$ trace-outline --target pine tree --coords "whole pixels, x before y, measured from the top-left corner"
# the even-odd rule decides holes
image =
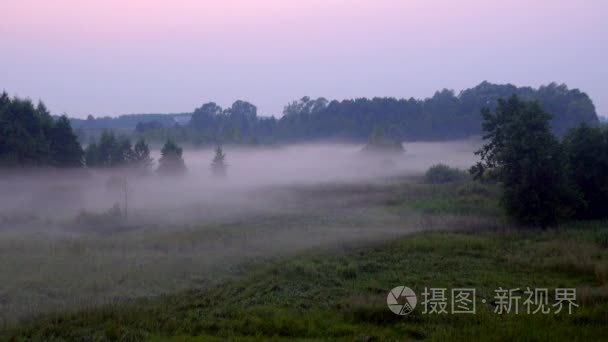
[[[116,143],[116,137],[112,132],[104,131],[100,137],[97,146],[97,167],[111,167],[115,165],[115,161],[113,160]]]
[[[171,175],[182,174],[186,172],[186,168],[185,163],[182,157],[182,148],[180,147],[171,140],[168,140],[165,144],[161,150],[161,157],[159,160],[159,166],[157,170],[160,174]]]
[[[150,151],[148,146],[143,138],[140,138],[136,143],[134,147],[132,161],[133,165],[138,168],[145,170],[149,169],[153,165],[153,160],[150,156]]]
[[[219,176],[224,177],[227,173],[227,165],[225,161],[226,156],[222,149],[223,148],[219,145],[218,145],[215,150],[215,155],[214,157],[211,165],[212,171],[215,176]]]
[[[50,146],[51,158],[54,165],[60,167],[82,167],[83,161],[83,150],[72,129],[69,121],[66,116],[61,116],[54,124],[50,133]]]
[[[97,144],[94,142],[90,142],[85,149],[84,154],[85,165],[89,168],[93,168],[101,166],[100,165],[99,150]]]

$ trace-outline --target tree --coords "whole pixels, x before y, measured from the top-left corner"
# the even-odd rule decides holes
[[[212,161],[211,167],[212,171],[215,176],[225,176],[227,172],[227,165],[225,162],[225,158],[226,156],[223,151],[221,146],[219,145],[218,145],[215,150],[215,155]]]
[[[95,166],[100,167],[112,167],[116,165],[114,160],[116,147],[116,138],[114,133],[108,131],[104,131],[100,137],[97,146],[97,158]]]
[[[564,138],[563,144],[568,165],[569,176],[576,185],[582,196],[582,204],[577,208],[576,217],[582,219],[599,219],[608,218],[608,212],[607,208],[608,198],[608,129],[597,126],[591,126],[586,124],[582,124],[567,133]]]
[[[40,102],[35,106],[30,99],[9,98],[8,93],[4,92],[0,95],[0,165],[14,167],[50,166],[69,167],[81,167],[82,150],[67,118],[61,118],[54,120],[44,104]]]
[[[528,226],[539,226],[544,228],[556,224],[571,215],[576,198],[575,192],[568,185],[564,158],[557,138],[551,133],[549,125],[551,115],[542,110],[538,102],[524,102],[514,95],[506,100],[500,99],[494,115],[487,107],[482,110],[484,139],[488,141],[477,153],[482,159],[470,171],[478,179],[488,170],[493,169],[504,188],[502,202],[508,215],[519,223]]]
[[[134,130],[139,135],[164,142],[168,137],[176,142],[187,141],[197,145],[224,143],[248,143],[256,141],[262,144],[334,139],[363,143],[369,139],[371,126],[381,128],[386,135],[399,141],[414,140],[448,140],[465,138],[482,133],[479,112],[483,106],[488,106],[492,112],[497,108],[498,99],[515,94],[523,100],[538,100],[544,110],[553,114],[550,124],[553,131],[559,138],[569,129],[583,122],[594,124],[599,122],[593,102],[584,92],[553,83],[537,88],[515,86],[511,84],[493,84],[485,81],[476,86],[459,92],[443,89],[424,99],[383,97],[350,99],[341,101],[329,101],[324,98],[303,97],[286,105],[280,118],[258,116],[257,109],[253,104],[243,101],[236,101],[228,108],[223,108],[213,102],[204,104],[192,112],[174,115],[152,114],[123,115],[116,118],[90,116],[86,119],[71,119],[73,128],[86,130],[93,129]],[[24,131],[11,130],[19,140],[33,131],[39,131],[32,124]],[[45,108],[33,106],[34,111],[45,112]],[[21,158],[31,160],[31,156],[20,153]],[[29,152],[35,151],[23,145],[18,146]],[[45,145],[36,146],[39,151],[44,151]],[[45,124],[40,124],[43,132]],[[181,124],[188,120],[188,125]]]
[[[136,157],[130,139],[125,137],[121,137],[117,138],[113,132],[108,131],[104,131],[101,135],[97,143],[93,142],[88,145],[85,151],[85,162],[88,167],[100,167],[104,168],[125,167],[133,165]]]
[[[99,151],[97,144],[94,142],[90,142],[85,149],[84,154],[85,165],[90,168],[92,168],[100,166],[100,162]]]
[[[117,167],[126,166],[130,166],[132,163],[134,158],[133,154],[133,150],[131,142],[129,138],[123,137],[123,138],[115,140],[115,144],[112,150],[111,157],[112,166]]]
[[[140,138],[136,143],[132,155],[132,162],[135,167],[140,168],[146,170],[150,168],[153,164],[153,160],[150,156],[150,151],[148,146],[143,138]]]
[[[168,140],[165,144],[161,150],[161,157],[159,160],[159,166],[157,171],[162,174],[169,175],[182,174],[186,172],[186,167],[182,155],[183,149],[176,144],[172,140]]]
[[[55,166],[64,167],[81,167],[83,163],[83,150],[74,133],[67,117],[62,115],[55,123],[51,130],[50,139],[50,148],[51,158]]]

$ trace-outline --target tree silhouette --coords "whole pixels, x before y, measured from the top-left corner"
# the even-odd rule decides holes
[[[4,91],[0,96],[0,165],[11,167],[46,166],[67,167],[82,167],[82,150],[76,136],[72,130],[71,124],[67,118],[61,117],[56,120],[52,117],[43,103],[39,102],[35,107],[30,99],[11,98]]]
[[[160,174],[171,175],[175,175],[182,174],[186,172],[186,168],[185,163],[182,157],[182,148],[180,147],[171,140],[168,140],[165,144],[161,150],[161,157],[159,160],[159,166],[157,170]]]
[[[50,139],[50,148],[51,158],[55,166],[62,167],[82,167],[83,163],[83,150],[80,144],[78,143],[77,138],[72,129],[69,121],[66,116],[61,116],[55,123],[51,130]]]
[[[606,206],[608,202],[608,127],[591,126],[586,124],[582,124],[576,128],[569,131],[564,138],[563,144],[568,164],[569,176],[576,186],[583,198],[582,205],[577,209],[576,218],[583,219],[603,219],[608,218],[608,211]]]
[[[506,100],[499,99],[495,113],[491,113],[488,107],[482,110],[484,139],[488,141],[477,153],[482,159],[470,171],[478,179],[488,170],[492,170],[503,185],[502,202],[508,214],[519,223],[529,226],[539,226],[544,228],[555,224],[571,215],[577,201],[576,195],[568,183],[564,156],[559,142],[549,129],[551,115],[542,110],[537,101],[524,102],[514,95]]]
[[[136,143],[132,155],[132,162],[135,167],[140,169],[145,170],[149,169],[153,164],[153,160],[150,156],[150,151],[148,146],[143,138],[140,138]]]
[[[218,145],[215,150],[215,155],[214,157],[211,165],[212,171],[215,176],[219,176],[224,177],[227,173],[227,165],[225,161],[226,156],[222,149],[223,148],[219,145]]]

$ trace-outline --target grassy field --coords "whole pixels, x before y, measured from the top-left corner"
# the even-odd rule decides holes
[[[188,283],[191,289],[153,297],[123,300],[118,303],[74,311],[45,314],[10,325],[0,333],[0,339],[29,340],[219,340],[230,339],[257,340],[294,338],[304,340],[504,340],[574,340],[589,341],[608,340],[608,222],[572,223],[554,230],[540,231],[521,230],[506,223],[497,202],[497,188],[471,183],[432,185],[409,179],[362,186],[341,185],[309,189],[300,189],[299,193],[311,204],[322,198],[335,204],[327,212],[314,205],[288,219],[284,216],[239,222],[229,226],[215,227],[215,234],[241,234],[240,226],[253,226],[272,231],[258,236],[262,240],[279,233],[278,227],[309,228],[303,236],[321,234],[324,226],[332,231],[330,242],[323,244],[304,244],[288,253],[253,254],[232,263],[230,274],[219,272],[216,280],[199,285]],[[500,288],[547,288],[576,287],[578,306],[572,314],[495,314],[494,290]],[[477,311],[476,315],[454,314],[422,314],[420,295],[425,287],[442,288],[475,288],[477,292]],[[410,286],[419,296],[419,307],[409,316],[396,316],[387,308],[386,297],[390,289],[400,285]],[[372,235],[370,229],[393,227],[384,234]],[[339,238],[341,232],[345,236],[358,233],[374,238]],[[199,233],[203,241],[213,235]],[[191,239],[191,232],[182,239]]]

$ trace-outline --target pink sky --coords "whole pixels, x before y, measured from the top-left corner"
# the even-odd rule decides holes
[[[608,43],[608,1],[599,0],[577,1],[549,0],[524,1],[380,0],[221,0],[3,0],[0,15],[0,87],[13,94],[44,100],[52,111],[78,117],[141,112],[184,112],[212,100],[226,106],[238,98],[257,104],[262,114],[280,114],[283,104],[305,95],[340,99],[364,96],[424,97],[443,87],[458,90],[475,85],[484,80],[536,86],[553,81],[562,82],[585,91],[592,97],[600,114],[608,114]]]

